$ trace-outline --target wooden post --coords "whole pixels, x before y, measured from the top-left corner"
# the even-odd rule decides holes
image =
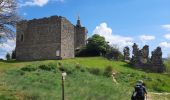
[[[61,78],[62,84],[62,100],[65,100],[64,89],[64,84],[65,78],[67,74],[66,72],[62,72],[62,78],[61,76],[62,80]]]
[[[64,100],[64,76],[62,76],[62,100]]]

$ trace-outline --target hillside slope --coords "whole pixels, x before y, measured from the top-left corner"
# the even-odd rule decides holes
[[[62,60],[56,61],[57,60],[35,61],[22,62],[14,61],[0,61],[0,100],[61,100],[61,70],[67,71],[67,76],[65,82],[65,95],[67,100],[129,100],[134,86],[136,81],[140,79],[144,80],[148,89],[151,93],[149,94],[149,98],[155,98],[152,100],[167,100],[170,96],[169,94],[163,95],[165,94],[159,95],[152,93],[159,92],[170,92],[170,76],[166,74],[147,73],[143,71],[137,70],[128,65],[127,63],[123,62],[110,61],[104,58],[100,57],[89,57],[85,58],[79,58]],[[108,77],[104,75],[106,67],[111,66],[116,73],[116,79],[119,84],[114,84],[111,77]]]

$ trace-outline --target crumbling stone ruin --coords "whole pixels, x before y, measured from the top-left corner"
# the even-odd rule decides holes
[[[128,46],[126,46],[123,51],[124,53],[124,59],[125,61],[129,61],[130,59],[130,50]]]
[[[18,23],[17,24],[17,28],[16,47],[16,59],[19,60],[36,60],[53,59],[57,59],[74,58],[75,54],[75,49],[83,47],[86,43],[87,32],[86,28],[81,26],[80,20],[78,17],[77,24],[78,25],[74,25],[68,20],[64,17],[60,16],[50,16],[52,17],[37,19],[29,20],[24,20]]]
[[[161,72],[165,69],[164,68],[159,66],[163,66],[162,53],[162,51],[160,47],[157,47],[153,52],[152,50],[151,63],[155,68],[156,66],[157,71]]]
[[[162,72],[164,71],[164,67],[162,57],[162,51],[160,47],[157,47],[152,53],[151,58],[149,58],[149,46],[147,45],[144,46],[141,50],[139,49],[137,44],[135,42],[133,46],[132,45],[133,50],[132,53],[132,57],[130,61],[131,64],[137,68],[138,68],[151,71],[156,72]],[[127,47],[125,47],[124,50],[125,51]],[[124,56],[126,56],[126,53],[124,53]],[[123,59],[126,60],[126,59],[127,58]]]
[[[150,46],[146,45],[139,51],[140,56],[139,54],[139,62],[143,64],[145,64],[149,63],[149,47]]]

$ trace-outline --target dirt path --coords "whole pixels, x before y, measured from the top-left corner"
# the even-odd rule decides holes
[[[170,93],[161,93],[149,92],[147,96],[147,99],[145,100],[170,100]]]

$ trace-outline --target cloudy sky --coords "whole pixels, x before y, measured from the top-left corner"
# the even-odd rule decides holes
[[[109,41],[111,45],[115,45],[119,46],[120,50],[125,46],[131,46],[134,42],[138,44],[141,49],[147,43],[150,47],[150,52],[156,48],[157,46],[161,46],[163,51],[163,57],[167,57],[170,52],[170,0],[18,0],[19,10],[19,14],[24,17],[22,18],[29,19],[47,17],[53,15],[60,15],[65,17],[70,20],[75,25],[77,16],[79,15],[81,20],[82,25],[86,26],[88,30],[88,35],[89,37],[94,34],[99,34],[105,37],[107,41]],[[13,41],[8,41],[4,46],[0,45],[0,57],[3,57],[6,52],[12,50],[15,45]]]

